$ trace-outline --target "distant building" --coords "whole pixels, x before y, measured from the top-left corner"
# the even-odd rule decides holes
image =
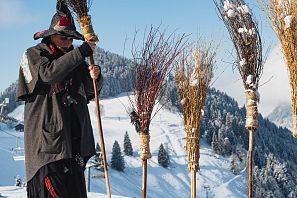
[[[15,131],[24,132],[24,125],[23,124],[19,124],[15,126]]]

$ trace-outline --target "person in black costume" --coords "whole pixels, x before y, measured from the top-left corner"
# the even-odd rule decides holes
[[[34,34],[34,39],[42,39],[40,43],[26,50],[21,60],[19,77],[17,89],[17,100],[21,101],[25,101],[24,120],[25,124],[25,160],[27,180],[27,194],[28,198],[41,198],[45,197],[64,198],[82,198],[87,197],[84,175],[85,164],[91,156],[95,155],[95,145],[87,103],[94,98],[94,91],[92,78],[97,79],[97,92],[99,93],[101,89],[103,81],[99,66],[90,67],[84,59],[91,55],[96,47],[96,43],[91,41],[85,42],[77,48],[72,47],[73,39],[84,40],[83,36],[76,30],[74,22],[70,12],[66,5],[58,1],[57,6],[57,12],[53,17],[49,29]]]

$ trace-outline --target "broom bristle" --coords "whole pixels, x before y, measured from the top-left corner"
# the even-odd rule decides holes
[[[59,0],[65,2],[69,7],[72,11],[72,12],[78,16],[87,16],[92,3],[92,0]]]
[[[296,59],[297,53],[297,39],[296,35],[297,31],[297,25],[296,21],[297,15],[297,5],[296,1],[289,1],[261,0],[257,0],[262,9],[265,13],[270,21],[277,36],[281,44],[283,53],[287,64],[288,71],[292,97],[292,108],[294,123],[294,132],[293,136],[297,139],[297,77],[297,63]]]

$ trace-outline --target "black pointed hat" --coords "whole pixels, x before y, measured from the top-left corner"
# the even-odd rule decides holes
[[[40,38],[43,38],[48,37],[52,35],[60,35],[69,37],[73,37],[75,39],[84,40],[84,39],[83,35],[78,32],[77,32],[73,18],[71,15],[70,11],[67,6],[63,2],[59,1],[58,1],[56,7],[57,11],[55,15],[54,15],[52,19],[51,24],[48,30],[41,31],[34,34],[34,39],[36,40]]]

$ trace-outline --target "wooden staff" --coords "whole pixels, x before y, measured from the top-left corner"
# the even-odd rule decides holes
[[[68,4],[70,8],[72,8],[73,12],[77,15],[77,19],[79,23],[83,33],[83,35],[86,41],[93,41],[98,42],[99,40],[93,29],[90,15],[88,15],[90,0],[78,0],[59,0],[61,1]],[[96,107],[99,134],[101,147],[102,149],[102,155],[104,166],[105,177],[107,192],[109,198],[111,197],[109,178],[108,171],[106,155],[105,148],[102,126],[100,112],[99,98],[97,88],[97,84],[96,79],[93,78],[93,84],[95,97]],[[92,68],[95,64],[93,54],[90,57],[90,62]]]
[[[249,130],[249,149],[248,154],[249,152],[248,161],[248,198],[252,198],[253,186],[253,134],[256,129],[257,129],[258,125],[257,116],[258,115],[257,102],[259,101],[259,97],[254,90],[246,90],[245,95],[246,93],[246,123],[245,127]]]
[[[143,171],[142,180],[142,198],[146,198],[147,186],[147,159],[150,159],[151,157],[149,142],[150,142],[150,135],[145,133],[140,133],[140,157],[142,160],[142,173]]]

